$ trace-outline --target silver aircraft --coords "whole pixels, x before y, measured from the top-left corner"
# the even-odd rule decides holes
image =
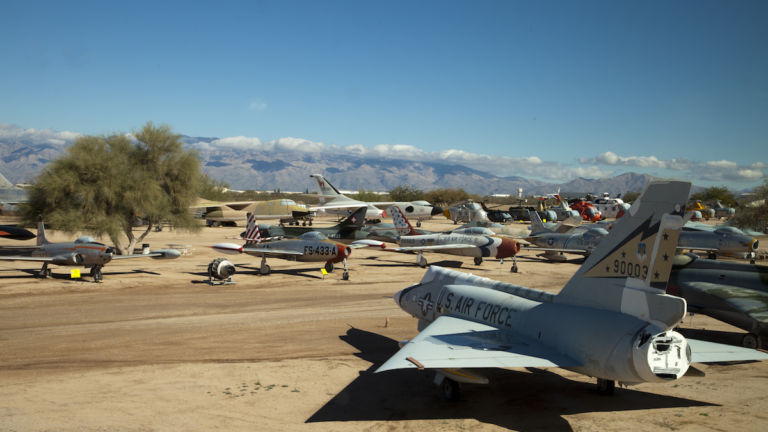
[[[247,254],[262,257],[259,272],[262,276],[270,274],[271,268],[266,262],[266,256],[303,262],[325,262],[324,270],[329,273],[333,271],[335,263],[343,262],[344,268],[342,279],[348,280],[349,274],[347,267],[347,259],[352,252],[352,248],[367,247],[373,245],[365,240],[349,246],[329,240],[324,234],[316,231],[305,232],[294,239],[277,239],[273,241],[262,239],[259,228],[254,218],[249,218],[246,233],[244,237],[246,241],[245,245],[239,245],[231,243],[221,243],[215,244],[211,247],[226,254]],[[374,242],[373,246],[378,246],[381,242]]]
[[[322,211],[328,213],[346,216],[361,206],[367,206],[366,219],[380,221],[380,219],[387,216],[385,211],[375,206],[386,206],[397,205],[404,210],[407,215],[419,221],[417,226],[421,226],[421,220],[430,218],[443,212],[442,208],[432,205],[426,201],[400,202],[364,202],[350,198],[340,192],[320,174],[313,174],[309,175],[316,180],[321,200],[321,205],[310,207],[310,211]]]
[[[706,252],[709,258],[714,259],[719,255],[728,256],[745,259],[753,259],[756,253],[759,245],[758,240],[754,237],[746,234],[737,228],[724,225],[715,227],[711,230],[704,230],[696,228],[687,228],[695,225],[687,225],[685,229],[681,232],[678,248],[681,250],[700,251]]]
[[[37,273],[42,277],[49,277],[52,273],[49,264],[90,268],[90,275],[96,283],[103,279],[102,271],[103,266],[113,260],[139,258],[170,259],[178,258],[181,254],[178,250],[174,249],[147,250],[144,254],[116,255],[114,248],[98,242],[89,236],[81,236],[73,242],[50,243],[46,238],[44,224],[41,218],[38,223],[37,245],[33,247],[25,246],[12,248],[18,250],[31,250],[31,254],[27,256],[0,256],[0,260],[9,261],[22,261],[43,262],[42,269]],[[7,250],[12,247],[4,247],[2,249]]]
[[[673,329],[686,314],[685,299],[665,294],[690,185],[686,182],[652,182],[645,191],[558,294],[514,285],[433,266],[426,273],[420,282],[395,294],[395,303],[418,319],[421,332],[378,368],[376,372],[398,369],[436,369],[436,381],[446,398],[457,398],[460,383],[488,383],[476,368],[499,367],[559,367],[596,378],[601,393],[612,393],[617,381],[624,384],[673,381],[683,376],[692,362],[711,362],[768,359],[768,354],[745,348],[687,339]]]
[[[417,264],[422,267],[427,267],[427,261],[422,254],[428,251],[463,256],[473,257],[475,265],[479,265],[483,262],[483,258],[493,258],[500,259],[513,258],[512,272],[517,272],[517,267],[514,257],[520,249],[520,245],[512,238],[497,236],[489,229],[478,227],[470,227],[447,233],[419,234],[412,226],[399,207],[391,206],[387,211],[391,214],[395,228],[400,232],[406,234],[399,236],[397,240],[399,247],[386,248],[382,250],[397,252],[417,253]],[[367,246],[373,246],[370,242]]]
[[[564,253],[574,254],[578,254],[586,256],[591,253],[608,233],[607,229],[593,225],[576,227],[567,232],[554,232],[545,227],[537,212],[533,211],[529,211],[529,216],[531,220],[531,234],[525,239],[537,247],[530,249],[544,251],[539,256],[551,261],[562,262],[568,260]]]

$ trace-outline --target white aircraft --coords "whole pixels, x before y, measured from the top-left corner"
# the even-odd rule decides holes
[[[319,190],[321,205],[310,207],[310,211],[323,211],[327,213],[342,215],[347,216],[362,206],[367,206],[366,220],[379,220],[387,216],[386,211],[378,208],[375,206],[382,206],[387,207],[393,205],[398,205],[408,216],[418,220],[418,226],[420,226],[420,221],[442,213],[442,208],[432,205],[425,201],[401,202],[364,202],[350,198],[340,192],[320,174],[313,174],[309,175],[316,180]]]
[[[673,329],[686,315],[686,300],[665,294],[691,183],[685,182],[653,182],[632,206],[558,294],[519,286],[432,266],[419,283],[396,293],[393,299],[400,307],[418,319],[421,332],[375,371],[398,369],[436,369],[436,381],[446,398],[457,398],[460,383],[487,383],[488,379],[473,369],[488,368],[560,367],[596,378],[601,393],[613,393],[616,380],[623,384],[672,381],[682,377],[694,362],[714,362],[768,359],[768,354],[756,350],[688,339]]]

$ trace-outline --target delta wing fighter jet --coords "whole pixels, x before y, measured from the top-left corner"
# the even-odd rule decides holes
[[[601,392],[612,394],[616,381],[625,384],[673,381],[683,376],[692,362],[711,362],[768,359],[768,354],[754,350],[688,339],[673,330],[686,314],[686,300],[665,294],[690,185],[686,182],[653,182],[557,295],[432,266],[420,282],[395,294],[394,299],[400,307],[418,319],[421,332],[375,371],[398,369],[435,369],[437,382],[446,398],[456,398],[460,382],[487,383],[487,379],[473,369],[491,367],[560,367],[596,378]]]
[[[704,314],[740,328],[748,332],[742,339],[742,345],[749,348],[761,348],[768,339],[768,266],[734,262],[712,260],[700,258],[694,254],[682,254],[676,256],[667,289],[667,293],[685,298],[689,311]]]
[[[13,247],[17,250],[21,248],[31,250],[31,256],[0,256],[0,260],[7,261],[22,261],[43,262],[42,269],[37,273],[42,277],[48,277],[52,273],[48,266],[50,264],[90,268],[90,275],[96,283],[102,279],[102,272],[103,266],[113,260],[138,258],[171,259],[178,258],[181,254],[177,249],[162,249],[140,254],[124,255],[116,255],[113,248],[97,242],[90,236],[81,236],[73,242],[51,243],[46,239],[44,223],[42,219],[38,222],[37,245],[33,247]],[[8,246],[1,249],[9,249]]]
[[[386,212],[375,206],[385,206],[398,205],[410,216],[419,220],[419,226],[421,220],[430,218],[443,212],[440,207],[434,206],[425,201],[403,202],[364,202],[350,198],[343,194],[320,174],[312,174],[309,176],[316,180],[318,187],[321,200],[321,205],[310,207],[310,211],[323,211],[327,213],[343,215],[348,215],[354,210],[362,206],[367,206],[366,219],[380,221],[381,218],[386,217]]]
[[[595,249],[602,239],[608,235],[608,231],[604,228],[595,226],[576,227],[567,232],[553,232],[546,228],[539,216],[535,211],[529,211],[529,216],[531,220],[531,234],[525,239],[537,247],[530,249],[544,251],[544,253],[537,255],[551,261],[563,262],[567,260],[565,253],[582,255],[587,256]]]
[[[392,206],[388,210],[392,216],[395,227],[399,230],[404,230],[410,235],[401,235],[398,240],[399,247],[393,248],[387,248],[383,250],[398,252],[418,252],[417,264],[422,267],[426,267],[428,261],[423,256],[423,252],[436,252],[462,256],[474,257],[474,263],[479,266],[485,257],[499,259],[514,258],[520,248],[519,244],[511,238],[495,236],[492,231],[482,228],[467,228],[470,232],[480,230],[481,235],[455,232],[447,234],[418,234],[397,206]],[[512,271],[516,271],[516,264],[513,259]]]

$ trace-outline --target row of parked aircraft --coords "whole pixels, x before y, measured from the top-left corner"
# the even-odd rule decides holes
[[[595,225],[560,233],[548,229],[535,213],[530,214],[533,231],[527,240],[561,234],[573,236],[589,234],[601,239],[590,249],[580,269],[557,295],[431,266],[420,283],[396,293],[395,300],[399,306],[420,320],[420,333],[376,371],[404,368],[434,369],[446,397],[455,397],[462,382],[488,382],[476,369],[483,367],[561,367],[597,378],[600,391],[610,394],[617,381],[624,384],[674,380],[683,376],[693,363],[767,359],[768,355],[757,351],[687,339],[672,329],[688,311],[706,313],[749,331],[742,344],[758,348],[766,331],[765,309],[768,305],[764,279],[768,268],[748,264],[715,262],[690,255],[678,255],[685,222],[682,204],[690,186],[685,182],[654,183],[611,229]],[[496,234],[482,226],[467,226],[449,233],[429,233],[414,228],[398,205],[385,210],[393,217],[393,224],[363,225],[369,206],[357,206],[342,223],[323,232],[307,227],[258,227],[255,215],[248,220],[244,245],[221,243],[212,247],[223,252],[261,256],[260,274],[269,274],[266,257],[326,262],[325,271],[333,271],[333,264],[344,262],[346,280],[346,261],[354,248],[373,246],[387,252],[417,252],[417,264],[427,266],[422,254],[431,251],[474,257],[477,265],[485,258],[514,259],[520,248],[519,240]],[[42,275],[49,274],[48,263],[91,266],[94,279],[100,279],[102,266],[116,257],[113,249],[84,236],[71,243],[48,243],[41,220],[33,260],[43,262]],[[176,258],[179,251],[161,250],[123,257]],[[210,265],[219,273],[232,275],[235,266],[219,258]],[[27,234],[1,228],[8,237]],[[17,255],[0,259],[29,260]],[[398,244],[389,248],[382,239]],[[683,297],[670,297],[666,291]]]

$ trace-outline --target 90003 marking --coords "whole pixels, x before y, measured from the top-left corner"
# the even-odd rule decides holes
[[[648,269],[648,265],[642,265],[638,263],[633,263],[629,261],[623,261],[616,259],[618,260],[614,260],[612,271],[615,273],[632,277],[643,279],[647,278]]]

